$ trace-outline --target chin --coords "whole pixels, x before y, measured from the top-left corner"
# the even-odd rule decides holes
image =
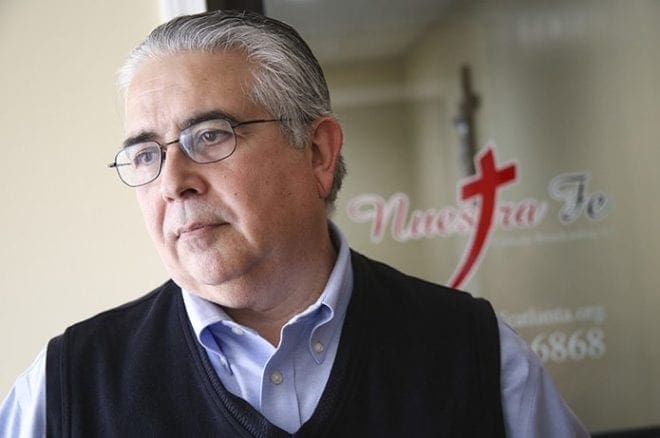
[[[214,286],[202,285],[196,289],[190,291],[206,300],[214,303],[227,309],[242,309],[251,308],[253,303],[251,297],[228,288]]]
[[[168,271],[174,280],[181,286],[192,291],[202,288],[215,287],[219,287],[233,278],[236,274],[232,268],[225,263],[222,263],[221,259],[214,251],[207,254],[185,255],[186,263],[182,263],[178,262],[178,258],[168,264]]]
[[[207,299],[211,299],[208,297],[231,296],[231,291],[237,289],[234,284],[235,276],[221,270],[210,269],[205,269],[201,272],[188,272],[181,275],[172,275],[172,277],[177,284],[191,293],[195,293]],[[217,298],[211,301],[218,302]]]

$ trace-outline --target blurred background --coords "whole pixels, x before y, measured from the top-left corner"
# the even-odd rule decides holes
[[[479,159],[490,149],[496,169],[515,167],[516,179],[492,188],[496,203],[494,217],[483,220],[488,237],[458,287],[490,300],[498,313],[528,341],[555,379],[569,405],[592,432],[637,429],[660,425],[660,351],[654,338],[660,333],[660,238],[657,164],[660,160],[660,54],[660,2],[654,0],[504,1],[417,0],[402,2],[355,0],[264,0],[264,13],[292,24],[306,38],[324,66],[335,110],[345,129],[344,152],[349,170],[333,219],[342,228],[355,249],[431,281],[449,284],[470,250],[481,211],[481,198],[461,199],[461,186],[485,177]],[[114,171],[106,168],[122,140],[122,103],[115,87],[116,71],[130,50],[163,20],[167,5],[158,1],[0,1],[0,126],[4,148],[0,165],[0,332],[0,398],[48,341],[72,323],[139,296],[168,279],[145,232],[132,190],[120,183]]]

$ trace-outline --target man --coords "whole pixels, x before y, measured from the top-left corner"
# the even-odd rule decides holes
[[[132,54],[119,75],[125,98],[126,139],[113,164],[123,182],[134,187],[149,233],[172,279],[145,297],[72,326],[52,341],[30,369],[20,377],[0,412],[2,436],[136,436],[429,436],[479,436],[559,437],[587,436],[523,341],[497,320],[488,302],[410,277],[351,251],[341,232],[327,220],[345,172],[341,155],[342,129],[330,109],[328,90],[318,63],[296,31],[281,23],[255,14],[218,12],[178,18],[157,28]]]

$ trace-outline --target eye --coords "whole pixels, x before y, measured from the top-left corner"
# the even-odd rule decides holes
[[[184,150],[192,160],[201,163],[208,163],[220,160],[230,155],[235,145],[235,137],[233,129],[229,121],[222,119],[215,119],[202,122],[194,125],[181,132],[180,137],[180,142]]]
[[[208,129],[198,133],[195,139],[196,146],[201,147],[206,147],[213,146],[224,143],[232,138],[232,134],[231,131],[224,130],[218,129]]]
[[[134,156],[132,161],[135,168],[150,166],[158,162],[160,151],[159,149],[152,147],[146,147],[137,151]]]

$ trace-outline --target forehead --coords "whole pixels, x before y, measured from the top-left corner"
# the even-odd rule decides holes
[[[248,93],[252,84],[253,67],[242,52],[231,51],[214,53],[196,52],[185,52],[162,56],[144,61],[137,67],[127,89],[125,97],[125,109],[126,131],[130,135],[137,131],[166,132],[179,128],[182,121],[201,113],[211,111],[220,111],[239,118],[243,115],[253,115],[258,109],[249,98]]]

